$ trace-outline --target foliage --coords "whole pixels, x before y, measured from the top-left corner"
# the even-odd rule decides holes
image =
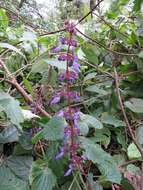
[[[1,7],[0,12],[0,46],[0,185],[0,190],[40,190],[91,189],[97,190],[110,189],[114,186],[123,189],[135,189],[135,179],[140,179],[141,169],[143,137],[143,84],[143,54],[142,1],[117,0],[110,3],[109,10],[103,11],[104,2],[101,2],[99,7],[91,15],[90,8],[88,3],[82,3],[78,8],[75,1],[60,1],[57,7],[58,10],[54,18],[52,14],[46,22],[40,15],[35,20],[33,15],[29,16],[29,8],[25,2],[19,9],[19,1],[14,1],[13,5],[11,1],[0,2]],[[76,21],[89,12],[89,14],[81,21],[76,26],[77,32],[76,39],[78,43],[74,50],[78,56],[80,65],[80,72],[77,81],[71,85],[71,91],[75,91],[81,95],[80,103],[71,102],[71,107],[80,109],[80,117],[78,123],[80,130],[80,134],[76,140],[79,146],[77,153],[83,160],[83,165],[81,170],[75,170],[67,177],[63,176],[68,169],[70,155],[64,155],[61,160],[55,160],[64,141],[64,128],[67,124],[66,120],[58,116],[59,111],[67,108],[67,104],[62,98],[58,105],[51,105],[50,103],[54,94],[64,90],[64,86],[59,82],[59,73],[66,70],[66,61],[62,62],[58,61],[58,55],[52,51],[53,47],[57,47],[60,37],[67,37],[68,34],[63,30],[63,25],[64,19],[74,18]],[[37,15],[40,8],[34,1],[28,1]],[[65,2],[65,10],[61,5]],[[134,180],[130,180],[133,175]],[[16,12],[13,15],[11,11]],[[54,29],[59,31],[53,32]]]

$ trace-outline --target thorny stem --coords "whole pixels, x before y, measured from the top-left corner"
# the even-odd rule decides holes
[[[120,106],[124,119],[125,122],[131,136],[132,140],[136,146],[141,155],[141,158],[143,162],[143,152],[142,148],[138,143],[135,137],[130,124],[127,116],[125,111],[124,104],[121,97],[119,86],[119,78],[116,68],[115,64],[113,64],[114,73],[115,81],[115,85],[116,89],[119,102]],[[143,190],[143,163],[142,161],[141,170],[142,171],[141,174],[140,189],[141,190]]]
[[[141,147],[137,142],[133,132],[127,116],[125,110],[123,102],[121,96],[119,86],[119,77],[115,66],[113,66],[114,71],[115,83],[117,93],[120,106],[125,122],[130,134],[133,141],[139,151],[141,155],[143,161],[143,152]]]
[[[6,82],[14,86],[17,90],[24,98],[27,103],[34,104],[34,100],[32,98],[24,89],[17,81],[15,77],[14,77],[6,66],[4,62],[0,59],[0,65],[2,65],[2,66],[10,79],[11,80],[5,80]],[[45,116],[47,117],[51,117],[51,115],[42,108],[40,107],[42,106],[37,105],[37,109]]]

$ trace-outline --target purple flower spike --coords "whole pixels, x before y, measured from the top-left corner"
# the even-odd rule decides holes
[[[60,152],[57,156],[56,154],[56,160],[58,160],[62,158],[64,154],[64,148],[62,147],[60,148]]]
[[[70,163],[69,168],[64,175],[65,177],[70,175],[72,173],[73,169],[72,165]]]
[[[56,96],[51,100],[50,105],[54,105],[60,102],[60,98],[61,100],[60,96]]]

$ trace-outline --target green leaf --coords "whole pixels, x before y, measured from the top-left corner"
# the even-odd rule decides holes
[[[138,142],[138,143],[143,144],[143,126],[141,126],[137,128],[136,131],[136,138]]]
[[[84,78],[84,82],[88,80],[94,79],[97,74],[96,72],[94,72],[87,74]]]
[[[96,129],[96,131],[94,137],[92,137],[89,139],[96,143],[99,143],[105,146],[106,148],[109,144],[111,139],[111,133],[109,129],[107,128],[104,128],[100,129]]]
[[[83,125],[87,125],[88,127],[92,127],[96,129],[102,129],[103,127],[102,123],[97,119],[96,118],[96,117],[86,114],[80,113],[80,124],[82,128],[82,122],[83,124]]]
[[[32,68],[31,72],[34,73],[41,73],[42,74],[46,71],[48,71],[49,65],[48,67],[47,63],[42,60],[39,60],[35,62],[32,66]]]
[[[122,188],[122,190],[135,190],[128,180],[127,179],[123,179],[121,182]]]
[[[9,21],[7,15],[6,16],[6,11],[4,9],[0,9],[0,31],[3,27],[5,30],[8,26]]]
[[[94,174],[90,173],[88,175],[88,180],[91,186],[92,190],[103,190],[103,188],[99,183],[94,181],[93,179],[93,175]]]
[[[49,66],[50,65],[54,67],[56,67],[61,70],[66,70],[66,62],[61,61],[63,62],[56,60],[58,59],[51,59],[41,58],[39,61],[39,59],[33,64],[31,72],[34,73],[41,73],[41,74],[48,70]]]
[[[1,165],[0,168],[0,189],[3,190],[29,190],[28,183],[20,179],[12,173],[10,169],[7,167],[3,165]]]
[[[140,168],[132,164],[129,164],[127,167],[127,171],[133,173],[135,175],[141,175],[141,171]]]
[[[66,123],[65,119],[58,117],[53,117],[48,123],[43,126],[45,128],[37,134],[33,139],[32,142],[35,143],[39,140],[42,139],[54,141],[63,139],[64,135],[64,128],[66,125]]]
[[[5,49],[9,49],[13,51],[14,51],[19,54],[25,58],[25,55],[20,51],[22,50],[20,50],[14,46],[10,44],[6,43],[0,43],[0,47]]]
[[[24,79],[23,82],[25,87],[27,91],[31,94],[33,93],[33,89],[31,84],[30,83],[27,79]]]
[[[51,140],[53,141],[63,139],[64,135],[64,128],[66,125],[65,119],[58,117],[53,117],[44,127],[43,131],[42,131],[44,139],[47,140]]]
[[[23,131],[20,137],[19,138],[19,142],[22,147],[26,150],[32,150],[32,145],[31,136],[30,132]]]
[[[21,128],[20,126],[20,122],[21,124],[24,120],[24,119],[21,109],[19,105],[19,102],[12,97],[8,94],[3,92],[0,92],[0,107],[1,105],[4,109],[4,110],[7,115],[7,116],[13,124],[14,124],[18,127]]]
[[[96,85],[92,85],[88,87],[84,90],[91,92],[94,92],[99,94],[102,95],[107,95],[108,93],[108,92],[102,89],[101,89]]]
[[[8,125],[8,126],[4,128],[4,129],[0,134],[0,143],[4,144],[7,143],[15,142],[19,140],[19,135],[18,131],[16,127],[12,125]]]
[[[108,115],[108,113],[103,113],[101,118],[102,122],[106,124],[113,125],[115,127],[127,126],[126,125],[124,121],[123,123],[123,121],[118,119],[114,116],[112,115]]]
[[[49,168],[48,167],[46,163],[46,165],[39,161],[38,161],[34,163],[32,167],[32,170],[30,178],[32,189],[33,190],[53,190],[54,185],[55,187],[56,182],[56,178],[51,169]]]
[[[56,59],[45,59],[44,61],[49,65],[56,67],[61,70],[66,70],[66,61],[62,61],[62,62]]]
[[[10,168],[13,173],[21,179],[25,181],[28,180],[30,173],[31,166],[33,161],[33,158],[30,156],[13,156],[9,157],[6,161],[6,165]]]
[[[131,98],[130,100],[125,102],[125,106],[131,110],[132,111],[136,113],[143,113],[143,100],[138,98]]]
[[[101,146],[97,144],[93,144],[92,141],[89,140],[85,138],[81,138],[83,147],[85,150],[85,151],[84,155],[95,164],[97,164],[97,166],[102,174],[103,175],[106,177],[107,181],[120,184],[121,179],[121,175],[117,167],[117,165],[116,163],[110,154],[106,153],[101,147]]]
[[[133,10],[137,12],[138,11],[140,11],[142,2],[142,0],[134,0],[134,5]]]
[[[89,44],[85,46],[82,48],[82,50],[84,53],[87,59],[91,62],[95,64],[98,64],[99,60],[98,62],[98,55],[97,57],[98,53],[97,54],[96,49],[92,46],[90,46]]]
[[[86,136],[87,135],[89,131],[89,127],[88,124],[83,121],[80,121],[79,120],[78,125],[80,129],[80,135],[82,135]]]
[[[140,53],[139,51],[138,57],[143,59],[143,51],[141,51]]]
[[[131,143],[128,147],[127,152],[129,159],[140,159],[141,157],[141,155],[139,151],[134,143]]]

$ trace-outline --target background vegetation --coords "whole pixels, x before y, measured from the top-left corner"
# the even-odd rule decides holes
[[[143,190],[143,168],[142,164],[143,156],[143,151],[142,147],[143,141],[143,25],[142,0],[117,0],[111,1],[108,10],[103,9],[107,2],[92,0],[85,2],[78,0],[60,0],[57,4],[55,11],[49,13],[45,6],[39,5],[33,0],[26,1],[8,0],[0,0],[0,190],[79,190],[83,189],[88,190],[101,190],[105,189],[120,190]],[[71,19],[78,23],[76,27],[78,32],[76,38],[78,42],[78,46],[76,50],[81,67],[80,75],[77,82],[71,88],[79,92],[81,97],[81,101],[70,106],[80,108],[81,113],[79,122],[80,132],[78,139],[80,143],[80,148],[79,155],[86,158],[83,164],[84,172],[75,171],[67,177],[63,176],[68,167],[69,160],[66,155],[60,160],[56,160],[55,158],[63,141],[63,129],[64,121],[53,116],[61,109],[67,107],[66,103],[62,102],[58,105],[50,106],[50,102],[55,92],[61,88],[58,77],[59,72],[66,69],[65,64],[62,64],[51,51],[53,47],[57,46],[60,37],[67,35],[64,29],[64,21]],[[47,13],[46,17],[41,14],[42,12]]]

